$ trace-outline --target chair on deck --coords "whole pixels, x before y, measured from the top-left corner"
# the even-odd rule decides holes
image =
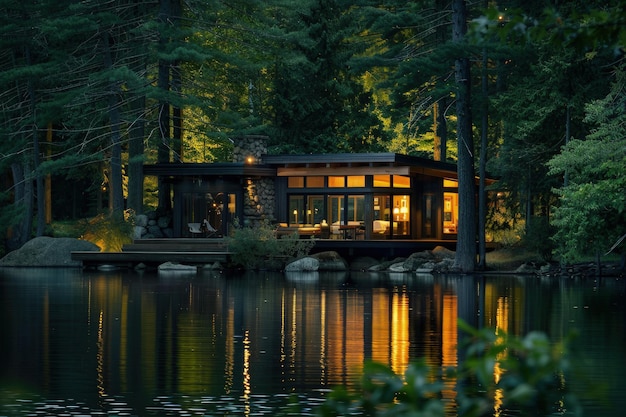
[[[217,231],[205,218],[201,223],[188,223],[188,229],[192,236],[193,237],[200,236],[207,237],[211,237],[217,233]]]
[[[207,219],[203,219],[200,229],[205,233],[205,237],[210,237],[214,236],[217,232],[217,229],[216,229],[211,225]]]
[[[188,223],[188,230],[191,234],[192,237],[200,236],[204,233],[203,232],[201,229],[201,223]]]

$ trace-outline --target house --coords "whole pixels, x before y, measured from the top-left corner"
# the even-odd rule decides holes
[[[173,185],[173,227],[175,238],[188,236],[188,223],[199,223],[205,218],[222,235],[227,235],[234,218],[248,225],[265,219],[270,219],[277,224],[278,230],[299,231],[301,236],[340,241],[348,240],[379,241],[425,240],[456,241],[458,202],[456,165],[423,158],[391,153],[292,155],[267,155],[263,136],[247,136],[238,140],[235,149],[235,160],[231,163],[177,163],[144,165],[144,175],[161,176]]]

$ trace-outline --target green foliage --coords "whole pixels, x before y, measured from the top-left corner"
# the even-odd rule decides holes
[[[552,173],[561,174],[568,177],[568,183],[560,189],[556,190],[560,197],[560,206],[555,209],[552,223],[557,229],[554,239],[558,247],[558,253],[566,260],[574,260],[582,256],[606,252],[617,239],[626,233],[626,170],[626,116],[624,112],[626,105],[626,74],[623,69],[617,73],[617,77],[611,91],[606,98],[592,102],[587,107],[587,121],[595,127],[586,140],[572,140],[563,149],[561,153],[553,158],[548,165]]]
[[[243,225],[236,219],[233,225],[233,231],[227,239],[229,250],[233,252],[231,259],[234,264],[249,269],[269,268],[273,269],[282,267],[285,260],[300,257],[307,255],[316,242],[310,239],[299,239],[297,234],[277,238],[273,225],[267,220],[263,220],[259,224]]]
[[[540,255],[543,260],[548,261],[552,259],[555,244],[552,239],[555,230],[550,224],[550,219],[546,216],[535,216],[527,221],[526,228],[522,242],[525,248]]]
[[[409,365],[403,376],[396,374],[388,367],[382,364],[374,362],[369,362],[365,364],[358,392],[351,392],[343,387],[335,388],[328,396],[325,402],[318,410],[319,415],[328,417],[353,415],[374,416],[403,416],[436,417],[445,415],[443,402],[439,398],[443,385],[440,380],[433,382],[430,370],[423,361]]]
[[[569,394],[564,382],[570,367],[568,347],[569,338],[559,343],[551,343],[543,333],[531,332],[523,337],[509,335],[500,330],[488,329],[476,330],[461,321],[460,329],[468,336],[461,347],[461,363],[454,369],[445,370],[444,374],[437,373],[422,361],[410,364],[403,375],[396,374],[387,366],[377,363],[366,363],[357,389],[352,391],[340,386],[333,390],[318,411],[318,415],[328,417],[355,415],[378,416],[442,417],[446,415],[446,405],[441,398],[445,386],[456,379],[456,409],[459,417],[478,417],[513,410],[523,416],[580,415],[580,409],[574,396]]]
[[[102,251],[121,251],[123,245],[132,242],[133,225],[133,221],[131,217],[124,218],[114,215],[101,214],[91,219],[80,221],[78,226],[83,232],[82,239],[89,241],[99,246]]]
[[[548,41],[553,45],[559,47],[572,47],[581,51],[588,51],[605,49],[620,55],[626,42],[626,6],[623,1],[609,2],[597,1],[571,1],[560,3],[559,7],[551,6],[546,7],[546,3],[535,4],[531,1],[523,1],[516,4],[507,4],[506,8],[489,7],[481,17],[474,20],[472,33],[478,39],[495,35],[503,42],[525,42]]]

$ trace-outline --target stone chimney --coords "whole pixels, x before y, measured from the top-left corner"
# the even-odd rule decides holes
[[[247,135],[234,138],[233,162],[240,162],[256,164],[261,160],[261,156],[267,153],[267,143],[268,137],[263,135]]]

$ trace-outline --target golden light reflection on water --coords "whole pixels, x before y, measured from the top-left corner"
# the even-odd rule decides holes
[[[136,308],[128,289],[118,281],[97,278],[89,288],[92,308],[98,308],[98,387],[104,395],[106,383],[106,366],[110,366],[111,356],[116,358],[119,371],[119,383],[123,389],[130,389],[129,368],[139,358],[146,385],[170,386],[177,391],[192,394],[201,393],[221,379],[223,390],[226,394],[241,390],[245,399],[265,385],[278,370],[282,384],[293,388],[304,382],[324,387],[354,384],[360,374],[364,361],[369,359],[389,365],[394,372],[402,374],[410,362],[424,356],[434,370],[457,366],[458,322],[458,297],[454,289],[443,282],[433,284],[428,293],[415,295],[404,285],[360,291],[355,288],[320,290],[310,285],[297,285],[237,293],[227,288],[227,283],[207,293],[202,284],[186,283],[178,300],[169,299],[168,293],[160,295],[168,304],[162,304],[158,298],[145,293],[141,295],[141,319],[132,326],[140,330],[140,336],[134,339],[128,323]],[[509,299],[505,297],[493,298],[494,288],[489,288],[486,293],[487,310],[492,309],[498,328],[509,330]],[[444,380],[443,399],[452,403],[455,397],[455,379]],[[142,353],[136,358],[129,353],[137,349]],[[501,371],[494,369],[494,377]]]
[[[253,400],[263,393],[306,391],[354,383],[365,360],[373,359],[400,371],[410,362],[424,357],[432,370],[458,364],[457,318],[475,318],[480,326],[500,329],[517,336],[530,329],[547,330],[560,337],[574,326],[581,326],[586,349],[601,366],[591,368],[596,381],[618,383],[623,367],[621,321],[613,320],[616,311],[623,316],[619,302],[607,303],[621,294],[611,287],[598,286],[600,294],[588,310],[577,308],[596,296],[596,289],[587,290],[578,283],[529,280],[508,277],[486,278],[477,285],[464,278],[408,278],[405,283],[373,281],[291,283],[278,279],[252,281],[202,277],[167,281],[154,277],[144,279],[95,274],[77,277],[71,284],[48,278],[25,290],[22,275],[8,282],[17,289],[5,297],[6,312],[6,320],[4,345],[11,361],[5,361],[6,374],[22,375],[26,365],[39,390],[60,393],[77,391],[93,400],[121,394],[147,398],[164,393],[195,396],[226,395],[239,399],[244,394]],[[444,380],[444,398],[452,403],[455,395],[453,380]],[[494,392],[494,414],[503,415],[501,392]],[[496,381],[507,371],[494,366],[493,377]],[[624,401],[613,389],[613,401]],[[622,284],[610,284],[623,291]]]
[[[103,317],[103,311],[100,311],[98,322],[97,339],[97,345],[96,364],[97,386],[98,394],[100,399],[104,399],[106,397],[105,380],[104,374],[105,372],[104,342]]]
[[[289,338],[291,342],[289,347],[288,364],[288,371],[290,375],[293,375],[296,365],[297,336],[298,321],[297,318],[297,303],[298,299],[295,287],[292,291],[291,300],[291,311],[286,322],[290,323]]]
[[[372,297],[372,310],[371,314],[372,330],[372,360],[378,362],[386,364],[390,362],[389,351],[387,341],[389,340],[390,324],[391,323],[389,307],[386,301],[388,297],[388,292],[383,289],[374,289]]]
[[[321,321],[320,344],[320,352],[319,359],[320,375],[319,380],[320,386],[324,386],[327,376],[327,372],[326,365],[327,361],[326,346],[327,337],[326,336],[327,321],[326,319],[327,315],[326,302],[326,292],[322,291],[320,295],[320,309]]]
[[[251,413],[250,403],[252,391],[251,381],[250,364],[250,353],[251,343],[249,335],[249,331],[246,331],[244,335],[243,346],[244,344],[243,361],[243,395],[245,415],[247,416]]]
[[[458,298],[455,294],[443,294],[442,307],[442,320],[441,353],[442,361],[441,365],[443,369],[456,366],[458,362],[457,357],[458,335],[457,325],[458,319]],[[456,396],[455,385],[456,387],[456,378],[445,378],[442,393],[442,398],[448,404],[452,404]]]
[[[391,307],[392,315],[391,328],[391,368],[397,374],[403,374],[408,365],[409,357],[409,301],[405,287],[397,288],[392,294]]]
[[[509,331],[509,298],[506,296],[501,296],[496,298],[496,305],[497,305],[495,314],[496,326],[496,331],[498,330]],[[499,388],[494,391],[494,417],[499,417],[502,412],[504,394],[502,389]],[[494,381],[497,384],[500,380],[505,371],[505,370],[500,367],[500,361],[506,357],[507,353],[508,352],[504,351],[496,357],[493,371]],[[496,343],[505,343],[500,336]]]
[[[234,370],[236,358],[235,357],[235,350],[234,346],[235,340],[235,319],[234,321],[235,311],[234,307],[235,303],[235,300],[231,298],[228,301],[228,306],[226,311],[225,330],[225,352],[224,385],[224,391],[226,394],[230,394],[234,384]]]
[[[224,289],[216,289],[209,298],[192,282],[183,287],[184,298],[163,303],[148,294],[141,294],[141,321],[132,327],[141,329],[140,337],[134,338],[129,328],[133,299],[120,283],[98,278],[90,290],[90,296],[100,311],[98,322],[98,359],[101,367],[106,367],[111,355],[118,361],[120,383],[125,390],[130,388],[128,371],[133,361],[139,358],[145,385],[150,386],[158,385],[189,394],[201,393],[221,378],[224,392],[228,394],[241,389],[247,398],[272,377],[274,368],[279,370],[282,383],[295,389],[299,384],[315,384],[321,387],[332,387],[340,384],[350,386],[356,382],[366,359],[388,364],[395,373],[402,374],[410,362],[419,359],[410,352],[417,347],[411,338],[423,339],[424,345],[418,347],[430,356],[431,367],[456,366],[457,324],[457,296],[438,287],[433,293],[425,294],[412,306],[412,295],[404,284],[389,288],[374,288],[369,293],[354,289],[313,291],[307,286],[277,289],[276,296],[271,289],[249,294],[224,293]],[[414,334],[416,320],[424,319],[414,310],[432,309],[427,315],[427,326],[422,334]],[[454,398],[454,381],[447,381],[444,394],[445,399]],[[105,368],[98,368],[98,379],[103,392],[106,384]],[[438,346],[427,339],[434,333],[441,333]],[[276,341],[264,335],[276,327]],[[138,347],[141,352],[138,358],[128,355]],[[113,317],[114,326],[105,327],[107,317]],[[275,297],[278,302],[275,306],[267,303]],[[272,345],[277,353],[273,360]],[[223,360],[222,372],[218,366]]]

